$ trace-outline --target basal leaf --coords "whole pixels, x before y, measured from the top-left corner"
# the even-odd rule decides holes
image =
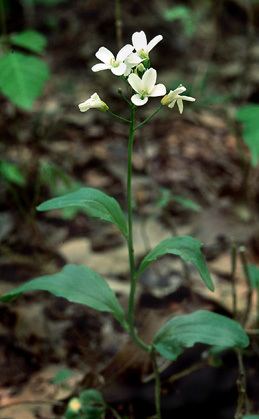
[[[10,40],[12,44],[26,49],[32,51],[36,53],[42,53],[46,47],[47,41],[45,36],[38,32],[33,30],[28,30],[15,34],[10,35]]]
[[[259,122],[258,124],[259,118],[259,105],[253,104],[249,104],[251,105],[247,105],[240,107],[236,115],[237,120],[241,122],[243,126],[243,135],[244,141],[248,147],[251,153],[251,157],[252,163],[255,167],[258,163],[259,157]]]
[[[98,274],[92,270],[82,265],[74,265],[67,265],[58,273],[51,275],[42,276],[27,282],[18,287],[13,289],[6,294],[0,297],[0,301],[7,302],[25,292],[32,291],[47,291],[55,295],[55,296],[64,298],[71,302],[82,304],[99,311],[110,312],[121,324],[125,326],[125,318],[123,310],[114,293],[105,280]]]
[[[99,190],[92,188],[82,188],[77,191],[72,192],[62,196],[48,200],[37,207],[37,210],[42,211],[47,211],[57,209],[63,209],[69,207],[79,207],[85,210],[89,216],[113,223],[117,226],[124,236],[127,236],[127,226],[124,214],[120,206],[116,200]]]
[[[191,347],[196,343],[200,343],[227,348],[244,348],[248,346],[249,340],[245,332],[239,323],[224,316],[205,310],[202,310],[189,314],[177,316],[168,321],[158,332],[155,336],[154,341],[154,346],[159,353],[167,359],[174,360],[187,348]]]
[[[139,274],[143,273],[146,268],[154,261],[158,258],[167,254],[173,254],[181,257],[184,261],[193,263],[192,264],[196,267],[199,272],[201,277],[205,284],[210,290],[214,291],[214,286],[211,279],[206,263],[205,259],[201,251],[201,243],[200,241],[189,236],[178,236],[176,237],[168,238],[159,243],[156,247],[147,254],[140,264],[138,272]]]
[[[30,56],[17,52],[10,52],[0,58],[0,91],[17,106],[23,109],[27,110],[31,109],[34,101],[42,92],[45,83],[49,76],[49,72],[48,67],[44,61],[36,57]]]

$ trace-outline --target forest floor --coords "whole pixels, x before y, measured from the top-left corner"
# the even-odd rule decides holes
[[[135,254],[137,262],[158,242],[171,235],[192,235],[205,243],[203,248],[215,286],[214,294],[205,288],[195,270],[184,267],[176,256],[164,257],[141,277],[137,298],[137,325],[143,339],[148,342],[161,324],[172,315],[203,308],[233,317],[233,283],[234,279],[239,319],[246,309],[248,290],[242,264],[239,258],[235,275],[231,276],[231,251],[233,244],[245,246],[247,258],[252,263],[259,264],[258,170],[248,167],[249,154],[240,141],[240,132],[233,117],[236,106],[235,99],[227,99],[222,92],[238,91],[244,74],[240,60],[240,50],[245,50],[247,39],[237,31],[230,34],[224,48],[215,50],[215,33],[208,50],[200,54],[200,48],[208,33],[195,39],[192,55],[192,65],[183,65],[186,47],[190,46],[190,39],[183,42],[171,40],[168,23],[151,20],[146,16],[146,32],[166,34],[164,43],[171,42],[154,61],[160,67],[159,81],[196,83],[197,100],[194,106],[187,103],[184,115],[166,109],[137,135],[133,157],[135,213],[134,234]],[[25,170],[27,181],[24,187],[1,184],[0,223],[0,294],[30,278],[54,272],[67,263],[83,264],[101,273],[119,298],[122,306],[126,307],[129,291],[127,249],[115,227],[91,220],[81,212],[63,212],[37,213],[34,207],[48,198],[82,185],[99,188],[117,198],[124,209],[127,154],[127,128],[105,114],[92,111],[82,115],[76,106],[95,91],[104,92],[102,96],[118,112],[126,113],[116,94],[119,82],[114,83],[110,73],[91,74],[90,67],[95,63],[94,52],[102,45],[112,43],[114,32],[102,29],[104,24],[113,24],[109,11],[99,12],[98,6],[91,3],[90,12],[82,1],[77,1],[71,14],[66,6],[56,6],[62,34],[56,30],[49,34],[48,58],[53,74],[44,94],[38,101],[33,112],[27,114],[15,109],[3,99],[0,126],[3,140],[0,149],[5,158],[18,163]],[[61,417],[67,400],[83,388],[99,388],[107,401],[124,417],[141,418],[154,414],[153,395],[154,385],[147,356],[132,345],[126,336],[109,315],[97,313],[83,306],[72,304],[44,293],[25,294],[10,305],[0,304],[0,418],[53,419]],[[201,419],[233,419],[237,395],[237,362],[235,353],[226,352],[218,364],[213,364],[203,345],[195,345],[172,364],[168,364],[162,374],[163,418],[183,418],[197,415]],[[247,372],[248,394],[253,412],[259,409],[259,393],[258,368],[259,342],[255,335],[245,357]],[[253,67],[258,64],[259,50],[252,46],[253,59],[246,80],[246,98],[256,97],[258,77]],[[246,327],[251,330],[256,324],[256,300],[252,294],[252,304]],[[218,72],[206,89],[200,88],[212,65],[217,65]],[[124,37],[140,27],[145,8],[141,9],[134,26],[126,26]],[[172,69],[174,61],[161,62],[162,55],[170,57],[175,51],[183,60]],[[139,112],[141,120],[155,109],[151,106]],[[220,97],[219,104],[209,102],[216,97],[216,91]],[[88,22],[87,31],[82,34],[84,19]],[[171,196],[166,205],[161,204],[169,192]],[[67,379],[63,381],[59,378],[68,371]],[[126,15],[134,12],[127,5]],[[228,63],[222,59],[228,55]]]

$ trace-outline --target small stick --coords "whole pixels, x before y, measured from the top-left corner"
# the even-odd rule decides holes
[[[244,327],[245,326],[249,318],[251,308],[252,298],[252,289],[251,285],[249,272],[248,268],[248,264],[246,256],[246,250],[244,246],[239,247],[239,252],[242,265],[247,284],[247,290],[248,288],[246,299],[246,307],[244,311],[243,318],[241,319],[241,323]]]
[[[232,294],[233,314],[233,318],[236,319],[237,317],[237,298],[236,287],[235,278],[237,262],[237,248],[235,243],[233,243],[231,247],[231,278]]]
[[[237,380],[238,398],[237,406],[235,414],[234,419],[242,419],[247,409],[248,399],[247,400],[246,385],[246,374],[244,365],[243,361],[242,352],[239,350],[236,351],[238,361],[238,365],[239,371]]]

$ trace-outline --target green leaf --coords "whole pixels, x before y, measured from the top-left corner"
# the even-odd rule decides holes
[[[118,202],[113,198],[99,190],[92,188],[82,188],[77,191],[69,193],[60,197],[51,199],[43,203],[37,207],[37,211],[47,211],[57,209],[61,209],[69,207],[79,207],[85,210],[90,217],[98,218],[105,221],[110,222],[116,225],[125,237],[127,236],[127,226],[124,214]]]
[[[201,251],[201,243],[200,241],[189,236],[178,236],[176,237],[168,238],[159,243],[155,248],[148,253],[142,261],[140,265],[138,270],[138,274],[143,273],[146,268],[154,261],[158,258],[164,255],[169,254],[173,254],[181,257],[185,262],[192,262],[199,272],[202,279],[207,287],[212,291],[214,290],[214,286],[211,279],[206,263],[205,259]]]
[[[243,416],[243,419],[259,419],[259,415],[255,415],[250,414]]]
[[[252,288],[259,289],[259,268],[255,265],[249,264],[251,265],[248,265],[249,280]]]
[[[45,83],[49,76],[48,66],[40,58],[25,55],[17,52],[10,52],[0,58],[0,72],[1,76],[0,81],[0,91],[16,105],[21,108],[27,110],[31,109],[34,101],[42,92]]]
[[[0,297],[0,301],[7,302],[25,292],[36,290],[47,291],[55,295],[55,296],[64,298],[71,302],[85,305],[99,311],[110,312],[124,327],[126,323],[123,310],[114,293],[105,280],[98,274],[92,270],[82,265],[74,265],[67,265],[58,273],[51,275],[42,276],[27,282],[18,287],[13,289],[6,294]]]
[[[154,339],[154,346],[161,355],[170,360],[174,360],[185,350],[183,349],[191,347],[196,343],[200,343],[219,346],[226,348],[246,348],[249,344],[249,339],[240,324],[233,320],[221,315],[205,310],[201,310],[193,313],[174,317],[174,318],[170,320],[159,330]]]
[[[32,30],[28,30],[15,34],[10,35],[10,40],[12,44],[27,49],[36,53],[42,53],[46,47],[47,41],[46,37],[44,36],[40,33],[36,31]]]
[[[253,165],[255,166],[258,164],[259,156],[259,105],[249,104],[251,105],[247,105],[240,107],[236,115],[237,120],[242,123],[243,127],[243,135],[244,141],[248,147],[251,153],[251,160]]]
[[[173,193],[172,198],[172,200],[176,202],[182,206],[184,208],[197,212],[201,211],[201,206],[192,200],[184,197],[180,195],[174,195]]]
[[[106,405],[101,393],[97,390],[93,389],[88,389],[81,392],[78,398],[73,398],[69,401],[65,415],[65,419],[104,419],[105,415]]]
[[[71,370],[67,368],[62,368],[64,369],[60,369],[51,380],[52,383],[56,385],[62,384],[63,383],[74,375],[74,371]]]
[[[26,180],[24,176],[17,165],[4,160],[0,160],[0,175],[6,182],[15,184],[19,186],[24,186],[26,182]]]

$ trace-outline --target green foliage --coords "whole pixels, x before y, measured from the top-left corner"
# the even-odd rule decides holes
[[[259,105],[250,104],[240,107],[236,115],[237,120],[242,123],[243,127],[243,138],[250,151],[251,155],[251,161],[254,166],[258,165],[259,156]]]
[[[143,273],[146,268],[154,261],[158,258],[167,254],[171,254],[179,256],[186,262],[190,262],[194,264],[206,286],[213,291],[214,287],[206,264],[205,259],[201,251],[201,243],[200,241],[189,236],[179,236],[166,239],[161,242],[152,250],[148,253],[142,261],[139,267],[138,274]]]
[[[195,17],[196,17],[194,13],[191,8],[188,7],[183,5],[178,5],[180,6],[175,6],[165,10],[163,14],[165,20],[172,22],[176,21],[176,20],[180,21],[187,36],[192,36],[195,31],[196,31],[197,23]]]
[[[169,190],[165,188],[161,188],[160,193],[161,191],[161,195],[156,205],[160,208],[164,208],[172,201],[177,203],[183,207],[184,209],[191,210],[195,212],[197,212],[201,211],[201,209],[200,205],[193,201],[193,200],[186,198],[181,195],[172,194]]]
[[[172,200],[176,202],[182,206],[183,208],[197,212],[201,211],[201,206],[192,200],[184,197],[180,195],[174,195],[173,193],[172,198]]]
[[[221,315],[205,310],[201,310],[190,314],[177,316],[170,320],[159,330],[154,339],[154,346],[161,355],[170,360],[174,360],[185,350],[183,349],[191,347],[196,343],[200,343],[219,346],[226,348],[244,348],[248,346],[249,342],[248,337],[240,324],[233,320]]]
[[[243,416],[243,419],[259,419],[259,415],[248,414],[248,415]]]
[[[62,384],[63,383],[74,375],[74,372],[71,370],[67,368],[63,368],[59,370],[51,380],[52,383],[56,385]]]
[[[59,4],[63,3],[68,0],[22,0],[22,1],[25,5],[29,6],[38,5],[36,4],[43,5],[49,7],[58,5]]]
[[[250,264],[249,266],[248,264],[248,269],[250,284],[252,288],[257,289],[259,290],[259,268],[255,265]]]
[[[43,276],[29,281],[13,289],[6,294],[0,297],[0,301],[7,302],[25,292],[36,290],[47,291],[55,295],[55,296],[64,298],[71,302],[85,305],[99,311],[110,312],[125,327],[126,322],[123,310],[114,293],[105,280],[98,274],[92,270],[82,265],[70,265],[67,265],[59,272],[55,274]]]
[[[14,184],[18,186],[24,186],[26,182],[26,178],[25,177],[17,165],[13,163],[9,162],[5,160],[0,160],[0,179],[4,180],[7,183]]]
[[[33,30],[29,30],[18,33],[10,35],[10,40],[12,44],[17,46],[22,47],[36,53],[42,53],[45,49],[47,42],[46,37],[44,36],[40,33]]]
[[[50,161],[44,159],[40,161],[39,172],[39,181],[41,186],[47,186],[52,196],[59,196],[76,191],[81,187],[80,183],[72,177],[65,173],[61,167]],[[66,207],[61,212],[63,219],[73,219],[82,209],[75,207]]]
[[[104,419],[105,415],[106,405],[100,392],[94,389],[88,389],[80,393],[79,398],[74,398],[69,401],[67,409],[65,413],[65,419]]]
[[[90,217],[98,218],[104,221],[110,222],[116,225],[125,237],[127,236],[127,226],[125,217],[119,203],[113,198],[104,193],[103,192],[93,188],[82,188],[77,191],[67,194],[63,196],[51,199],[43,203],[37,207],[37,210],[42,211],[47,211],[57,209],[61,209],[69,207],[78,207],[84,209]]]
[[[26,55],[19,52],[9,52],[0,58],[0,72],[1,76],[0,83],[0,91],[17,106],[25,110],[31,109],[34,101],[42,92],[44,85],[49,76],[48,66],[40,59],[36,57]]]

